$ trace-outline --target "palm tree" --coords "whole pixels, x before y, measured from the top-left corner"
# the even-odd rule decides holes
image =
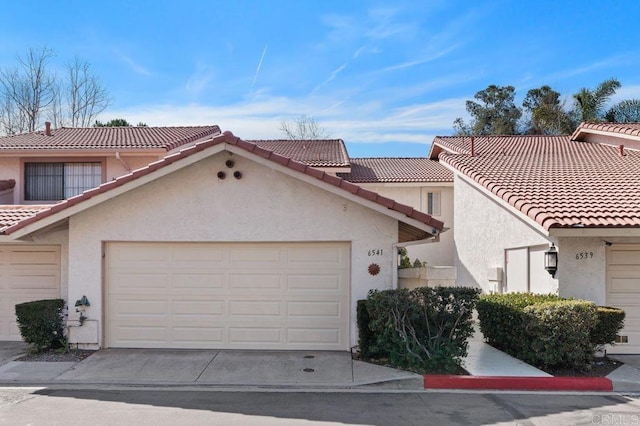
[[[617,79],[613,78],[604,81],[594,90],[583,88],[577,93],[573,95],[575,103],[573,112],[576,117],[578,122],[595,122],[604,120],[604,108],[608,102],[611,96],[615,94],[616,90],[622,86]]]

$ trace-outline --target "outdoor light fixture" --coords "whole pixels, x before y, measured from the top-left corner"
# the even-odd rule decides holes
[[[557,270],[558,260],[558,253],[553,242],[552,245],[544,254],[544,265],[545,269],[551,276],[555,278],[555,274]]]

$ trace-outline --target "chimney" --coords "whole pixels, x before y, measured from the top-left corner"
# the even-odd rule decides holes
[[[475,155],[475,146],[474,141],[475,143],[474,136],[472,136],[471,139],[471,157],[474,157]]]
[[[45,123],[45,135],[47,136],[51,136],[51,122],[47,121]]]
[[[624,145],[619,145],[619,155],[620,157],[624,157],[625,156],[624,149]]]

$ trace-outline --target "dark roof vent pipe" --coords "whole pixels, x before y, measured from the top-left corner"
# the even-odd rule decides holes
[[[471,140],[471,157],[474,157],[475,155],[475,139],[472,135]]]
[[[51,122],[47,121],[45,123],[45,135],[47,136],[51,136]]]
[[[624,145],[619,145],[618,150],[619,148],[619,155],[620,157],[624,157],[625,156],[624,149]]]

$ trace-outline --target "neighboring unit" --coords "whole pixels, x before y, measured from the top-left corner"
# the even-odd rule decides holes
[[[640,353],[640,151],[640,124],[583,124],[570,136],[516,136],[436,137],[429,155],[454,172],[455,263],[459,285],[479,286],[486,292],[531,291],[541,293],[557,292],[562,296],[581,298],[625,309],[627,316],[620,340],[627,343],[613,346],[609,352]],[[544,268],[544,255],[553,243],[558,252],[558,268],[554,279]]]

